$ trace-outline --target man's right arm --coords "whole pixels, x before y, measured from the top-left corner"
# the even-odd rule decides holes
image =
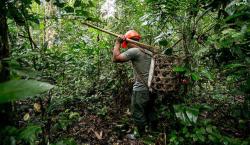
[[[120,50],[122,39],[123,38],[119,37],[116,39],[116,41],[113,51],[113,62],[124,62],[128,61],[127,57],[123,55],[122,54],[120,51]]]

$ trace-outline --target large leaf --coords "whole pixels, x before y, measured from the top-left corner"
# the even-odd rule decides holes
[[[197,121],[199,113],[199,107],[193,106],[195,107],[190,107],[183,105],[174,105],[174,107],[175,113],[177,118],[180,119],[183,124],[188,126],[192,124],[195,124]]]
[[[40,126],[34,125],[30,125],[32,126],[28,126],[20,133],[19,137],[20,135],[20,138],[27,142],[29,142],[30,145],[35,145],[35,142],[37,138],[37,135],[40,133],[42,133],[42,130]]]
[[[199,109],[193,107],[192,109],[192,107],[188,107],[187,109],[186,107],[186,113],[188,118],[191,123],[196,123],[198,118],[199,113]]]
[[[40,82],[35,80],[13,80],[3,83],[0,84],[0,103],[7,102],[14,100],[22,99],[26,97],[33,96],[38,94],[49,90],[55,86],[52,85],[44,82]]]

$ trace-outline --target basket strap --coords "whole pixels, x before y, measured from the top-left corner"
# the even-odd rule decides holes
[[[154,53],[140,47],[137,48],[141,49],[139,50],[146,54],[150,56],[151,57],[153,57],[155,54]]]
[[[141,82],[150,90],[151,90],[143,78],[142,75],[141,71],[138,70],[133,63],[132,63],[134,70],[135,70],[138,77]]]
[[[141,71],[138,70],[132,62],[133,67],[136,72],[139,79],[148,89],[150,91],[152,91],[152,89],[149,85],[148,87],[148,82],[147,82],[143,79]],[[155,53],[151,52],[140,47],[137,48],[141,49],[139,50],[145,54],[150,56],[152,60],[153,58],[154,60]],[[148,78],[149,80],[149,75]]]

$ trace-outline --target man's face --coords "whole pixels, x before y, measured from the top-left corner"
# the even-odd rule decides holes
[[[136,47],[134,46],[137,46],[131,43],[128,43],[127,46],[128,50],[130,48]]]

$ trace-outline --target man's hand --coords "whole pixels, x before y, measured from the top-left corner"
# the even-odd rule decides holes
[[[117,45],[118,44],[122,44],[121,43],[126,40],[125,36],[123,35],[119,35],[116,40]]]

